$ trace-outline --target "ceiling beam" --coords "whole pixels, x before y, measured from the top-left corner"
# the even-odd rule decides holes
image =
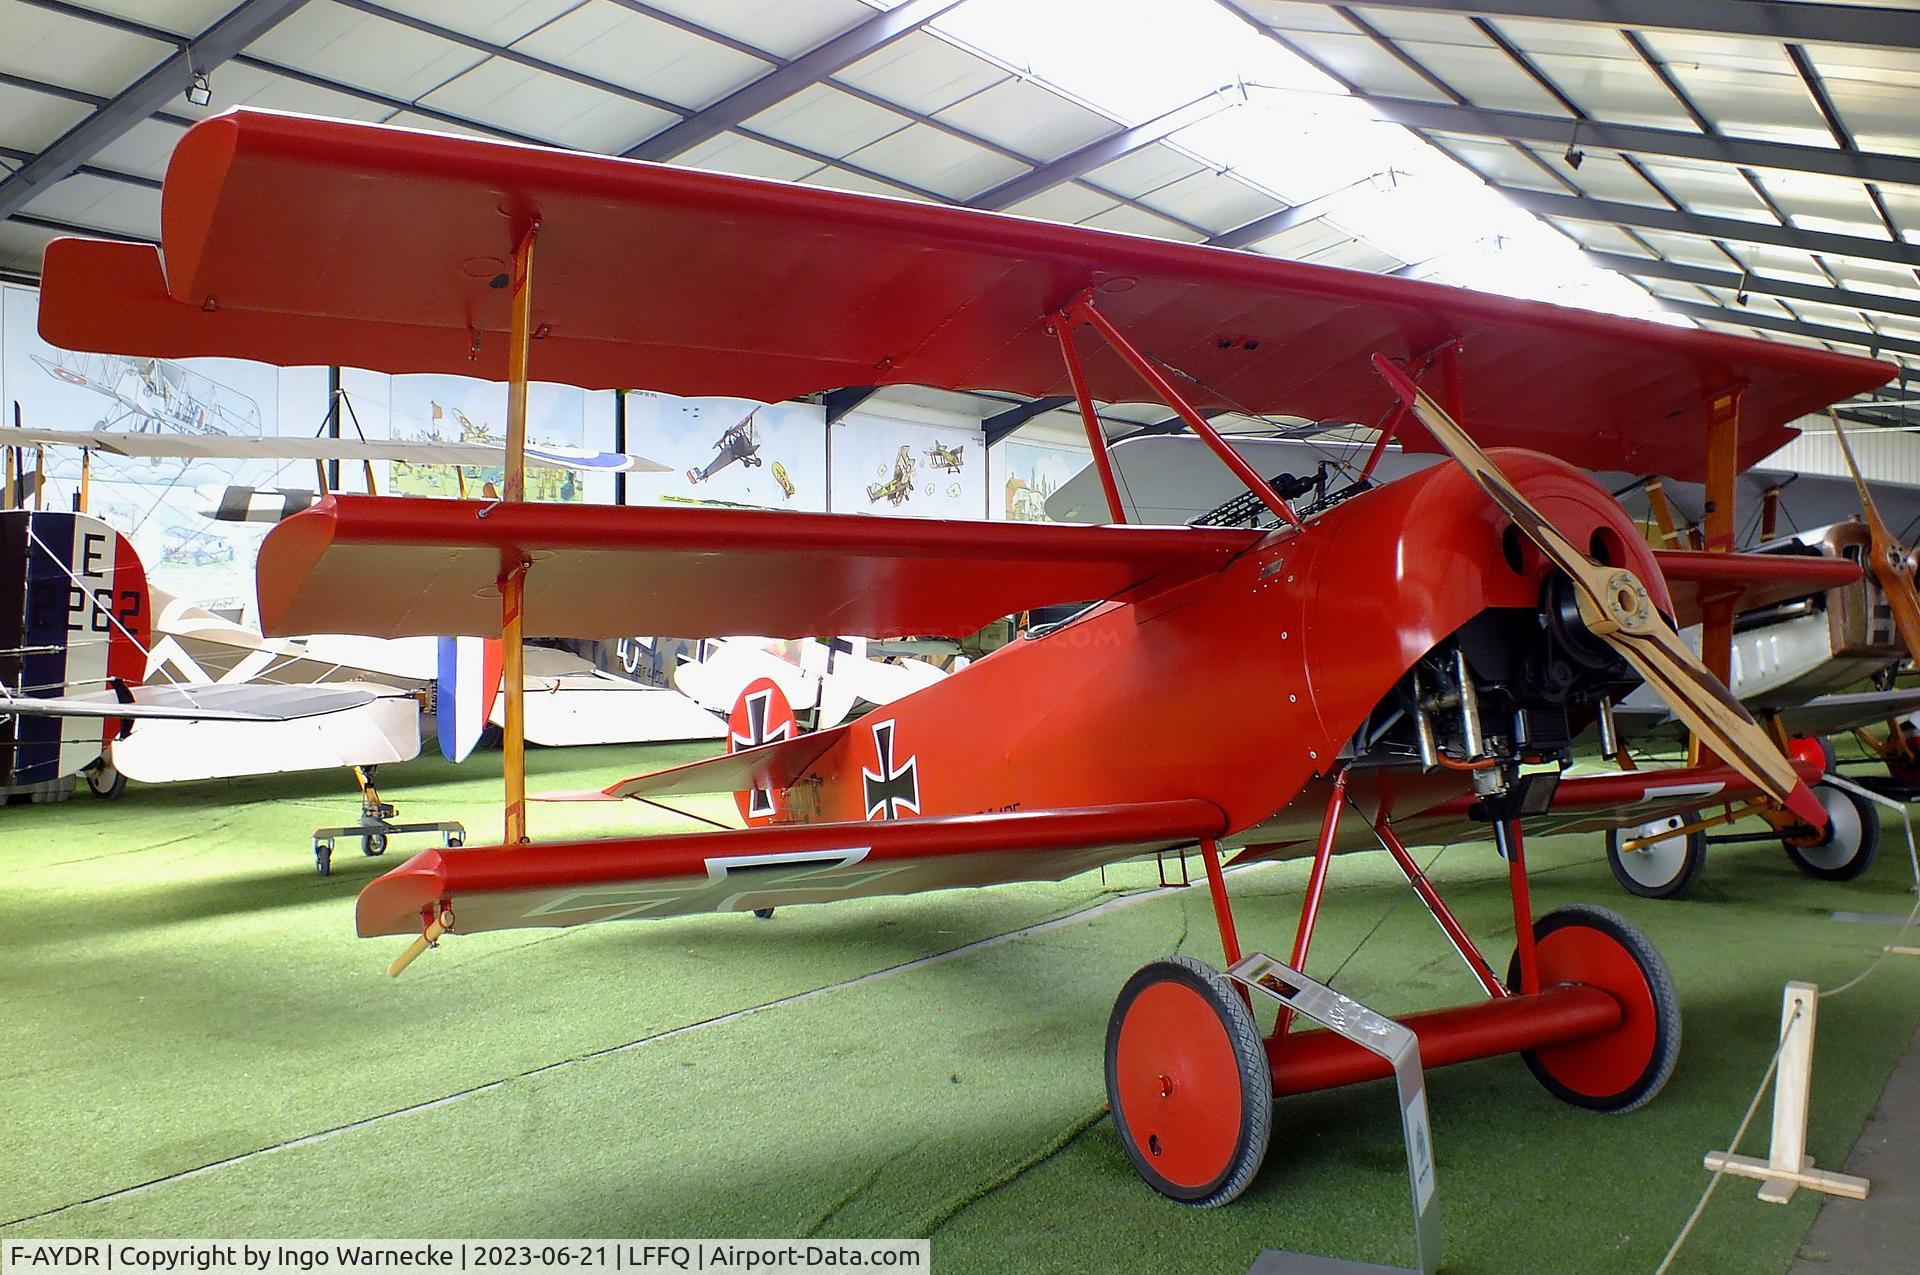
[[[1886,262],[1920,270],[1920,245],[1792,227],[1591,198],[1496,186],[1513,203],[1537,215],[1641,228]]]
[[[1631,125],[1460,105],[1369,95],[1364,99],[1390,121],[1411,127],[1514,141],[1545,143],[1558,147],[1577,143],[1580,148],[1794,171],[1884,183],[1920,186],[1920,157],[1729,137],[1724,135]]]
[[[1050,396],[1035,399],[984,418],[981,422],[985,446],[991,447],[1039,415],[1067,405],[1075,401],[1070,397]]]
[[[1154,144],[1232,104],[1224,87],[1135,126],[1121,129],[967,200],[968,206],[998,211]]]
[[[831,426],[862,405],[878,392],[879,386],[867,385],[844,387],[827,391],[820,398],[825,411],[825,424]]]
[[[1817,285],[1759,275],[1694,266],[1678,262],[1589,250],[1586,256],[1597,265],[1626,275],[1677,281],[1739,293],[1746,292],[1870,312],[1920,318],[1920,299]]]
[[[1211,246],[1236,249],[1242,249],[1322,216],[1326,209],[1326,200],[1312,200],[1267,214],[1210,238],[1206,242]]]
[[[872,17],[658,133],[625,152],[626,157],[668,162],[881,48],[917,30],[956,5],[961,0],[910,0]]]
[[[0,219],[14,215],[31,200],[77,169],[189,86],[195,73],[205,74],[240,52],[245,46],[303,6],[307,0],[244,0],[200,34],[184,43],[123,92],[119,93],[13,173],[0,180]]]
[[[1367,9],[1433,12],[1459,16],[1464,12],[1490,17],[1572,21],[1613,27],[1729,34],[1792,42],[1833,43],[1911,50],[1920,49],[1920,10],[1841,3],[1806,4],[1793,0],[1466,0],[1364,0]]]
[[[1657,303],[1674,312],[1694,319],[1784,333],[1826,342],[1866,348],[1880,354],[1897,353],[1920,357],[1920,341],[1878,334],[1861,329],[1842,328],[1810,323],[1785,317],[1714,305],[1674,300],[1657,296]]]

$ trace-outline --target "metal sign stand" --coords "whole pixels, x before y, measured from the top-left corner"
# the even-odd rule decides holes
[[[1430,1126],[1417,1038],[1408,1028],[1265,954],[1250,953],[1225,971],[1232,979],[1389,1061],[1396,1079],[1415,1224],[1417,1268],[1424,1275],[1435,1275],[1439,1268],[1441,1240]],[[1248,1275],[1342,1275],[1408,1269],[1266,1249],[1250,1270]]]

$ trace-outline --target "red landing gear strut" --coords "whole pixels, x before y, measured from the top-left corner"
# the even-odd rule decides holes
[[[1532,918],[1522,832],[1516,820],[1494,822],[1495,845],[1508,865],[1517,943],[1502,982],[1384,817],[1373,830],[1487,996],[1480,1002],[1411,1015],[1399,1021],[1417,1035],[1424,1069],[1517,1051],[1547,1091],[1567,1102],[1599,1111],[1624,1112],[1646,1103],[1663,1086],[1676,1060],[1681,1035],[1677,1000],[1664,961],[1641,932],[1608,909],[1575,904]],[[1106,1070],[1110,1102],[1123,1148],[1142,1177],[1164,1195],[1200,1207],[1227,1203],[1248,1186],[1265,1156],[1275,1097],[1389,1077],[1392,1069],[1382,1057],[1325,1030],[1292,1031],[1291,1014],[1282,1009],[1272,1032],[1262,1039],[1243,993],[1222,974],[1189,956],[1158,959],[1139,970],[1123,989],[1109,1023]],[[1334,778],[1288,964],[1300,970],[1308,958],[1345,800],[1345,772]],[[1242,955],[1215,843],[1201,845],[1223,950],[1230,966]]]

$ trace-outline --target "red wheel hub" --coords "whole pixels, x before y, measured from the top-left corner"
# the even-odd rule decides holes
[[[1569,924],[1541,937],[1536,945],[1541,987],[1575,982],[1609,992],[1621,1005],[1624,1017],[1618,1026],[1602,1034],[1535,1050],[1533,1057],[1554,1079],[1569,1089],[1597,1099],[1617,1094],[1636,1084],[1645,1073],[1657,1049],[1658,1016],[1647,977],[1631,953],[1609,934],[1586,925]]]
[[[1120,1099],[1115,1117],[1123,1122],[1132,1141],[1156,1172],[1177,1186],[1196,1191],[1213,1185],[1227,1173],[1239,1142],[1243,1117],[1239,1067],[1229,1035],[1215,1010],[1197,990],[1178,982],[1164,980],[1144,989],[1127,1008],[1115,1052],[1115,1075]]]

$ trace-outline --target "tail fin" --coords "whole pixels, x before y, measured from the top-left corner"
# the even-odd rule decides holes
[[[730,713],[728,721],[727,752],[732,753],[766,744],[795,739],[801,732],[793,711],[784,693],[772,678],[761,677],[743,688]],[[769,824],[785,814],[785,790],[768,788],[753,788],[734,792],[742,816],[749,825]]]
[[[502,683],[504,647],[500,640],[469,637],[439,638],[437,699],[438,743],[444,756],[457,764],[464,761],[476,747],[489,720]]]
[[[132,545],[104,522],[83,514],[53,511],[0,510],[0,686],[6,694],[31,698],[92,694],[142,683],[151,640],[151,602],[144,568]],[[13,716],[0,720],[0,784],[25,785],[48,782],[74,774],[96,761],[124,728],[123,720]]]

